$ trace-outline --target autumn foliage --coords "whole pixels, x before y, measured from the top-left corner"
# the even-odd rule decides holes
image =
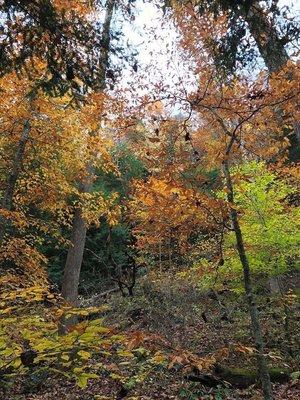
[[[271,16],[280,24],[275,12],[254,1],[249,6],[222,1],[196,2],[171,1],[156,5],[162,19],[176,35],[177,53],[167,50],[165,56],[182,66],[182,77],[175,67],[171,77],[157,76],[159,67],[153,59],[142,74],[121,38],[128,20],[134,22],[134,1],[47,1],[3,1],[0,6],[2,15],[0,75],[0,201],[0,356],[0,376],[7,380],[46,372],[63,376],[85,389],[89,379],[107,376],[128,391],[145,380],[154,371],[182,369],[184,377],[196,373],[218,386],[221,382],[215,376],[219,364],[237,352],[256,359],[264,400],[272,399],[265,326],[260,318],[259,296],[268,281],[297,270],[299,257],[299,120],[300,70],[291,21],[287,33],[291,35],[289,56],[276,27],[272,29]],[[135,293],[141,293],[147,281],[158,288],[154,295],[160,296],[162,282],[171,277],[173,286],[182,281],[182,294],[186,284],[213,299],[224,312],[222,319],[231,322],[231,314],[218,295],[237,294],[249,312],[253,343],[230,343],[204,355],[175,345],[154,332],[136,328],[136,317],[144,323],[145,312],[138,302],[130,318],[131,326],[107,323],[108,307],[98,304],[117,293],[130,297],[130,307],[135,306]],[[283,301],[285,341],[290,339],[289,311],[293,309],[294,293],[285,294],[278,284]],[[92,285],[96,274],[104,282],[91,293],[83,288],[85,267]],[[128,86],[126,68],[131,68],[138,78]],[[86,301],[93,294],[97,299],[97,306],[85,307]],[[206,324],[210,321],[205,307],[200,316]],[[255,52],[262,57],[254,68]],[[158,307],[165,305],[163,296]]]

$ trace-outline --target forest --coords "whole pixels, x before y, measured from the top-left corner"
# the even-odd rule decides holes
[[[295,400],[300,398],[300,315],[299,311],[300,281],[299,258],[300,250],[300,5],[298,1],[257,0],[0,0],[0,400]]]

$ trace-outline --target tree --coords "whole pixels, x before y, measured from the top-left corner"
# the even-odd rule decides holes
[[[65,110],[59,102],[51,101],[48,96],[42,93],[38,93],[34,96],[29,96],[33,84],[27,79],[21,80],[13,73],[1,79],[1,89],[5,95],[2,99],[0,106],[2,110],[1,148],[3,155],[1,162],[1,179],[3,190],[1,194],[1,260],[5,265],[5,260],[14,260],[14,264],[23,269],[30,265],[30,259],[22,259],[22,253],[25,257],[27,252],[31,253],[34,240],[40,233],[39,229],[47,229],[39,217],[35,219],[31,213],[38,210],[37,214],[48,212],[53,216],[63,207],[64,202],[71,191],[72,174],[69,168],[73,168],[77,157],[69,156],[74,149],[72,141],[78,132],[76,128],[76,115]],[[36,230],[29,235],[29,231],[35,224]],[[73,160],[73,165],[69,164],[69,157]],[[27,235],[32,237],[27,242]],[[72,137],[70,142],[70,132]],[[32,266],[36,263],[32,262]]]
[[[75,210],[69,250],[66,261],[62,283],[62,294],[64,298],[72,304],[76,304],[78,293],[78,289],[80,273],[86,237],[86,220],[85,222],[82,208],[79,205]],[[110,47],[111,24],[113,13],[115,6],[115,0],[108,0],[106,4],[106,14],[102,32],[102,40],[105,45],[100,57],[100,64],[102,69],[99,86],[102,91],[105,87],[106,72],[108,68]],[[80,192],[84,194],[91,192],[94,175],[94,167],[91,161],[86,166],[85,176],[81,182],[79,182]],[[101,96],[100,98],[100,105],[96,105],[96,110],[102,111]],[[97,129],[96,132],[91,131],[89,135],[93,136],[97,134]],[[101,119],[101,112],[95,117]],[[98,156],[96,152],[94,156]]]
[[[200,52],[203,45],[209,52],[218,71],[226,79],[230,79],[244,67],[251,63],[255,57],[255,50],[249,38],[249,31],[270,74],[280,71],[288,63],[289,57],[285,46],[294,44],[299,37],[299,29],[296,22],[287,16],[286,11],[280,11],[276,2],[266,2],[265,6],[261,5],[259,1],[236,1],[210,0],[212,1],[182,2],[174,2],[175,14],[180,30],[190,29],[190,35],[183,34],[190,43],[186,43],[183,37],[183,45],[186,49],[191,48],[191,43]],[[283,137],[288,137],[290,142],[289,157],[291,161],[297,161],[299,153],[299,124],[295,115],[293,124],[287,130],[284,120],[286,116],[277,106],[277,118],[283,132]],[[290,78],[296,85],[296,78],[291,74]],[[256,92],[253,96],[263,96],[263,93]]]
[[[109,150],[114,164],[118,167],[117,171],[106,172],[99,168],[95,168],[95,179],[93,183],[93,193],[102,193],[106,200],[117,194],[116,202],[116,208],[120,207],[120,211],[121,215],[117,225],[111,225],[107,220],[107,215],[101,216],[99,221],[94,221],[93,224],[89,224],[88,227],[79,285],[79,294],[84,295],[105,291],[110,286],[118,271],[122,275],[124,271],[130,267],[130,258],[135,258],[136,253],[132,245],[132,227],[130,222],[125,216],[125,203],[129,196],[131,184],[133,179],[142,178],[146,173],[145,169],[141,162],[135,157],[131,149],[125,144],[121,143],[112,146]],[[42,250],[48,260],[48,268],[49,279],[59,287],[62,281],[63,265],[66,258],[67,248],[67,243],[62,243],[60,251],[58,251],[56,238],[49,237]],[[68,231],[67,227],[63,227],[64,231],[60,234],[64,237],[68,237]]]
[[[102,290],[113,281],[122,286],[122,282],[128,283],[130,287],[134,282],[134,277],[138,272],[138,266],[135,261],[137,257],[137,252],[134,246],[134,241],[132,233],[132,224],[126,216],[126,203],[129,197],[133,179],[142,179],[146,174],[144,166],[136,157],[126,143],[121,143],[114,146],[111,151],[113,159],[118,168],[119,175],[113,172],[107,173],[100,171],[95,171],[96,179],[94,183],[94,190],[99,190],[109,197],[113,193],[118,193],[118,203],[121,208],[121,218],[117,225],[112,226],[102,218],[100,225],[95,227],[87,232],[87,240],[82,267],[82,289],[89,292]]]
[[[287,143],[281,140],[281,130],[274,110],[279,107],[283,110],[295,110],[294,101],[299,95],[298,89],[289,83],[286,91],[285,86],[289,81],[288,72],[297,74],[298,66],[289,62],[278,74],[272,76],[267,87],[263,75],[257,78],[254,84],[244,76],[228,83],[220,79],[214,66],[211,62],[211,58],[207,53],[198,58],[192,59],[198,72],[198,88],[190,93],[184,86],[179,94],[174,95],[174,99],[180,99],[182,108],[186,111],[186,116],[179,124],[178,132],[181,139],[186,141],[190,147],[190,158],[194,163],[194,169],[199,164],[209,169],[222,170],[224,189],[227,195],[227,207],[231,222],[229,227],[226,218],[218,218],[216,225],[219,229],[232,229],[235,236],[235,243],[243,271],[245,292],[252,324],[252,332],[257,350],[257,355],[261,381],[265,399],[271,399],[271,387],[264,350],[264,343],[251,276],[251,271],[240,220],[240,216],[235,197],[235,186],[238,182],[238,177],[232,178],[231,168],[253,158],[261,158],[269,161],[280,156]],[[160,154],[156,161],[159,166],[155,172],[161,171],[162,177],[157,183],[157,187],[164,186],[159,196],[157,192],[151,197],[148,192],[154,185],[154,176],[144,184],[137,199],[141,202],[139,219],[143,218],[145,229],[142,224],[142,231],[149,232],[147,226],[153,221],[159,222],[165,215],[169,216],[162,222],[162,226],[175,224],[178,232],[177,224],[185,228],[198,220],[196,212],[192,212],[193,221],[184,220],[185,213],[193,204],[191,192],[186,196],[188,206],[178,191],[178,202],[169,196],[165,186],[170,184],[178,186],[179,176],[184,176],[185,168],[181,166],[182,159],[172,153],[172,159],[166,157],[170,164],[165,168],[162,152],[147,152],[149,159],[152,154]],[[190,54],[195,55],[194,48],[194,32],[182,29],[186,52],[183,53],[183,61],[187,60]],[[203,220],[208,221],[207,206],[214,203],[213,196],[211,200],[199,184],[198,189],[206,201],[200,200],[200,207],[204,204]],[[158,130],[158,136],[151,141],[160,144],[160,150],[168,146],[168,139]],[[264,96],[252,96],[253,91],[264,91]],[[154,217],[150,219],[145,209],[153,209]],[[181,217],[178,223],[177,214],[177,206]],[[182,185],[187,186],[190,182],[182,180]],[[227,216],[220,209],[220,216]],[[163,206],[159,203],[166,198]],[[197,188],[195,180],[192,185]],[[185,158],[183,164],[188,165]],[[196,152],[197,157],[191,157]],[[154,229],[154,235],[159,236]],[[149,237],[145,234],[146,242]]]
[[[114,195],[105,197],[98,193],[88,196],[79,193],[78,178],[85,176],[86,165],[92,160],[94,166],[107,171],[116,170],[109,153],[110,143],[104,136],[90,137],[87,126],[91,129],[95,121],[91,116],[95,111],[96,101],[87,100],[89,104],[81,109],[72,107],[72,97],[67,96],[54,100],[41,90],[33,97],[28,95],[34,83],[25,78],[22,82],[14,73],[1,79],[1,88],[4,95],[0,104],[2,112],[2,128],[0,132],[1,150],[1,173],[0,178],[2,183],[1,232],[2,236],[1,247],[1,265],[9,267],[15,265],[20,271],[30,267],[30,255],[34,248],[38,253],[47,237],[52,236],[56,243],[62,240],[61,228],[69,226],[73,208],[78,201],[84,206],[84,217],[90,222],[98,219],[99,215],[109,215],[115,201]],[[24,121],[30,125],[30,131],[24,141]],[[104,101],[101,95],[99,101]],[[20,141],[23,146],[20,151]]]
[[[231,173],[234,180],[239,176],[235,188],[235,199],[240,215],[240,224],[245,246],[252,269],[253,274],[264,274],[268,276],[275,276],[285,272],[296,263],[299,245],[299,235],[297,231],[297,216],[300,210],[294,205],[288,203],[295,190],[289,185],[272,169],[268,170],[267,165],[262,162],[252,161],[231,169]],[[226,270],[230,276],[240,266],[235,254],[233,232],[228,232],[224,239],[224,253],[225,263],[223,269],[226,276]]]
[[[243,269],[245,290],[250,313],[252,326],[252,332],[254,337],[256,348],[258,352],[257,356],[261,383],[264,395],[264,399],[268,400],[272,398],[271,391],[271,383],[264,352],[265,352],[263,336],[258,314],[257,307],[253,291],[249,262],[246,254],[242,232],[241,230],[237,212],[235,208],[234,195],[234,191],[228,162],[226,159],[223,163],[223,167],[227,192],[227,198],[230,205],[230,211],[231,219],[236,238],[236,243],[239,256]]]
[[[286,13],[279,10],[277,2],[270,2],[263,7],[258,1],[233,1],[214,0],[203,2],[199,0],[196,4],[198,14],[212,13],[216,19],[223,13],[227,13],[227,18],[228,30],[220,39],[215,42],[217,54],[215,54],[217,62],[228,70],[233,71],[237,66],[238,61],[246,62],[242,58],[247,56],[247,48],[251,52],[251,45],[247,39],[247,29],[249,29],[251,35],[255,41],[260,54],[264,61],[270,73],[278,71],[285,65],[289,58],[284,46],[296,40],[298,31],[296,23],[287,18]],[[282,18],[281,22],[279,21],[278,14]],[[281,35],[278,28],[282,30]]]
[[[147,168],[148,175],[144,179],[134,181],[132,187],[132,197],[129,201],[129,214],[134,227],[133,232],[137,239],[137,246],[147,252],[154,254],[158,251],[160,264],[164,258],[170,267],[176,259],[180,260],[189,247],[189,240],[196,233],[203,231],[209,232],[213,231],[223,224],[223,219],[226,218],[222,208],[222,202],[210,195],[207,171],[201,167],[197,168],[199,155],[196,148],[191,147],[191,139],[185,128],[185,121],[179,118],[174,119],[169,116],[162,109],[156,115],[153,122],[138,132],[140,140],[129,142],[132,148]]]
[[[261,151],[262,142],[254,143],[251,134],[255,132],[248,124],[256,121],[256,128],[258,128],[265,113],[265,109],[271,109],[275,105],[271,102],[272,97],[255,102],[251,101],[247,104],[247,83],[238,82],[234,85],[229,86],[222,84],[219,92],[213,81],[207,81],[205,85],[205,95],[199,95],[199,100],[195,106],[198,111],[206,122],[206,129],[210,130],[211,141],[215,141],[218,149],[218,154],[214,156],[214,163],[218,163],[222,167],[225,189],[227,196],[228,205],[232,226],[235,236],[236,247],[243,270],[245,292],[251,318],[252,332],[257,350],[257,356],[261,383],[265,399],[272,399],[270,380],[264,350],[264,341],[255,298],[253,290],[250,267],[245,245],[235,198],[235,186],[231,173],[231,165],[238,162],[240,157],[244,158]],[[204,158],[212,157],[211,148],[200,138],[205,153]],[[289,97],[282,96],[281,103],[289,102]],[[213,99],[216,94],[217,98]]]
[[[3,34],[1,38],[1,53],[0,72],[1,76],[12,71],[19,73],[24,73],[32,79],[35,74],[35,70],[40,59],[45,59],[45,72],[36,83],[36,87],[44,90],[54,95],[61,95],[70,90],[76,93],[79,89],[85,91],[89,88],[101,88],[101,81],[103,73],[103,68],[100,57],[101,53],[106,51],[107,44],[99,33],[99,24],[90,18],[91,14],[95,10],[89,2],[54,0],[20,1],[8,0],[2,2],[0,10],[3,18]]]

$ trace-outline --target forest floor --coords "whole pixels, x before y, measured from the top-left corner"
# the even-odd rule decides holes
[[[136,358],[115,366],[115,371],[127,375],[126,382],[116,379],[117,374],[104,374],[100,380],[90,380],[86,388],[81,389],[65,378],[49,376],[33,380],[21,378],[16,381],[10,392],[3,394],[2,400],[140,400],[163,399],[192,400],[203,399],[216,400],[263,399],[255,377],[255,354],[249,328],[250,323],[243,295],[238,295],[226,290],[221,292],[214,291],[200,292],[195,286],[175,281],[169,275],[157,282],[148,280],[139,285],[133,298],[124,298],[118,293],[106,299],[110,309],[104,315],[105,324],[127,336]],[[280,295],[270,296],[267,291],[262,290],[262,294],[258,296],[260,313],[265,339],[269,365],[275,381],[273,388],[274,398],[280,400],[295,400],[300,399],[299,363],[300,359],[299,348],[300,321],[297,306],[298,276],[291,275],[291,281],[285,285],[285,298]],[[165,357],[167,362],[159,362]]]

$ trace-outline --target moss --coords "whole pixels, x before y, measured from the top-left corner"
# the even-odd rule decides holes
[[[300,297],[300,287],[294,287],[293,290],[294,294],[298,297]]]
[[[242,388],[247,387],[256,382],[257,378],[257,374],[255,370],[251,370],[243,368],[232,368],[217,366],[215,372],[224,380],[235,386],[240,387]]]
[[[278,367],[276,368],[270,368],[269,371],[271,381],[274,382],[282,383],[286,382],[290,379],[290,375],[291,371],[285,368]]]
[[[255,369],[243,368],[235,368],[223,367],[218,365],[215,370],[216,374],[224,380],[237,387],[244,388],[249,386],[255,383],[258,379],[258,374]],[[281,383],[289,380],[290,372],[286,369],[278,367],[279,368],[270,368],[269,370],[270,378],[272,382],[277,382]]]

